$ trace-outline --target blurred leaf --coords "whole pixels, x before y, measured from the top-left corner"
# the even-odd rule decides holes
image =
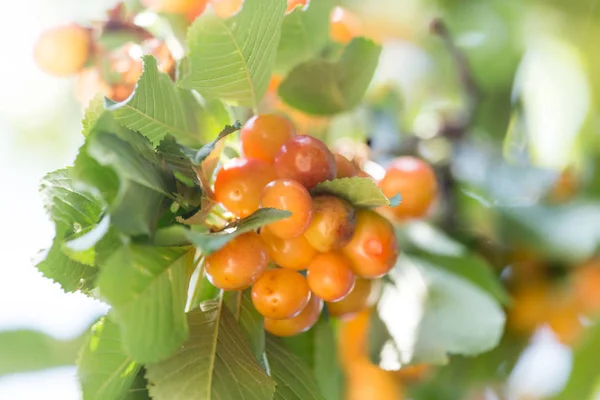
[[[105,317],[92,327],[86,342],[83,346],[78,361],[78,374],[80,381],[84,400],[123,399],[131,387],[141,366],[133,361],[123,350],[119,326]]]
[[[311,329],[314,342],[314,364],[312,369],[323,399],[334,400],[343,398],[343,378],[338,356],[337,351],[337,345],[333,330],[331,325],[333,321],[322,316],[315,326]]]
[[[121,248],[103,265],[98,284],[101,296],[105,298],[113,308],[115,318],[121,327],[122,340],[125,351],[136,361],[143,363],[156,362],[171,355],[188,338],[188,329],[185,316],[188,283],[187,266],[193,259],[193,252],[187,248],[175,247],[150,247],[130,244]]]
[[[331,194],[345,199],[355,207],[360,208],[373,208],[383,206],[394,206],[400,203],[401,196],[395,196],[391,199],[387,198],[372,179],[359,177],[352,177],[348,178],[341,178],[319,183],[315,188],[311,190],[311,194],[315,195],[324,194]]]
[[[277,52],[276,69],[278,72],[285,73],[298,64],[309,60],[317,55],[329,41],[330,15],[333,8],[333,0],[313,0],[308,5],[306,9],[299,7],[295,9],[284,18],[281,30],[281,38]]]
[[[339,60],[333,62],[325,60],[314,60],[299,65],[293,69],[279,87],[279,95],[285,102],[293,107],[310,114],[321,115],[330,115],[353,109],[360,103],[368,87],[377,66],[381,47],[369,40],[362,38],[356,38],[345,49]]]
[[[186,235],[189,241],[200,249],[204,255],[208,255],[224,246],[236,237],[244,233],[252,231],[270,223],[275,222],[288,217],[292,214],[289,211],[270,208],[261,208],[249,216],[243,219],[238,221],[233,225],[222,231],[213,233],[204,233],[191,230],[186,230]],[[236,230],[229,231],[234,228]]]
[[[42,369],[51,368],[75,364],[79,349],[83,342],[84,336],[68,340],[62,340],[56,339],[42,332],[27,330],[16,330],[0,332],[0,377],[9,374],[42,370]]]
[[[600,324],[596,323],[587,329],[583,339],[574,351],[574,359],[569,380],[561,393],[554,400],[592,399],[598,388],[597,384],[600,377],[600,370],[598,367],[598,354],[600,354]]]
[[[528,207],[499,208],[499,210],[504,218],[506,235],[508,240],[513,243],[517,243],[522,246],[526,244],[542,252],[550,257],[572,263],[582,261],[592,256],[596,251],[600,242],[600,204],[588,202],[573,202],[568,204],[552,206],[548,205],[539,205]]]
[[[117,103],[107,100],[107,109],[114,112],[116,121],[127,128],[140,132],[156,147],[164,139],[167,134],[171,134],[178,142],[184,145],[193,147],[201,144],[200,124],[198,119],[202,108],[193,97],[183,89],[177,88],[175,84],[167,74],[159,72],[156,59],[152,56],[146,55],[142,57],[143,63],[143,72],[138,81],[133,95],[123,102]]]
[[[156,400],[203,400],[208,399],[237,400],[272,400],[275,389],[274,382],[261,368],[250,351],[234,318],[224,305],[222,300],[204,302],[200,307],[188,313],[188,324],[190,328],[190,339],[171,357],[157,364],[147,365],[147,374],[151,397]]]
[[[510,300],[509,296],[499,279],[494,275],[492,267],[484,260],[476,255],[464,253],[459,256],[448,256],[422,252],[413,254],[420,259],[428,262],[428,263],[466,280],[489,294],[495,299],[504,305],[508,304]]]
[[[265,349],[265,342],[264,319],[262,315],[256,310],[252,303],[250,290],[244,291],[233,291],[225,293],[224,301],[234,317],[247,340],[253,353],[257,360],[261,359]]]
[[[402,255],[397,266],[389,275],[395,284],[385,284],[378,308],[378,313],[394,340],[395,347],[399,352],[397,362],[404,363],[410,361],[442,364],[448,362],[448,354],[458,354],[472,356],[490,350],[498,344],[504,328],[505,316],[499,304],[485,292],[468,281],[424,260]],[[406,336],[413,328],[416,339],[414,346],[406,349]]]
[[[274,400],[322,400],[326,399],[320,393],[318,385],[309,367],[299,358],[287,350],[279,338],[267,334],[266,350],[271,374],[277,385]]]
[[[206,98],[216,98],[232,104],[256,108],[266,92],[274,64],[281,33],[281,27],[286,7],[286,0],[246,0],[241,11],[231,18],[224,20],[207,13],[196,19],[188,31],[190,73],[182,78],[180,82],[181,86],[196,90]]]

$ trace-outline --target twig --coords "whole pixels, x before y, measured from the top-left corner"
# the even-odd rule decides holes
[[[478,87],[473,76],[471,68],[465,55],[455,44],[452,36],[444,22],[437,18],[432,21],[430,28],[431,32],[437,35],[442,40],[445,47],[451,56],[455,65],[457,72],[457,77],[459,81],[466,100],[465,106],[461,113],[450,120],[445,121],[439,132],[441,136],[448,138],[451,142],[454,149],[457,142],[464,138],[475,117],[480,96]],[[445,204],[445,209],[444,218],[442,222],[444,229],[449,233],[458,233],[458,207],[455,196],[457,183],[452,173],[450,163],[440,168],[441,187]]]
[[[475,117],[476,111],[480,96],[478,85],[476,83],[471,68],[465,55],[455,44],[452,36],[444,22],[440,18],[435,18],[430,25],[430,31],[440,37],[452,58],[457,70],[458,79],[460,83],[466,99],[466,106],[460,115],[453,121],[447,121],[442,128],[440,134],[451,139],[457,139],[463,137]]]

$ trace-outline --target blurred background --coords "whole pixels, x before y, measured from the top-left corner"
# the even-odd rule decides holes
[[[371,141],[374,156],[382,162],[417,142],[420,155],[453,171],[457,215],[453,223],[457,235],[468,236],[491,261],[514,294],[513,308],[524,315],[509,315],[508,330],[527,334],[526,345],[513,354],[509,352],[510,343],[500,351],[512,361],[504,363],[506,381],[473,389],[473,399],[543,399],[560,391],[571,373],[573,337],[587,324],[575,311],[557,322],[519,323],[536,319],[534,301],[519,292],[520,282],[534,282],[553,298],[560,298],[571,280],[562,279],[575,266],[581,266],[595,255],[600,238],[600,181],[596,180],[600,156],[597,105],[600,81],[594,73],[600,61],[596,38],[600,38],[600,5],[598,0],[369,0],[345,0],[336,18],[344,20],[353,34],[370,36],[384,44],[381,62],[364,107],[337,117],[324,126],[321,120],[298,115],[292,116],[308,130],[318,127],[334,138],[348,136]],[[77,338],[107,307],[81,294],[66,294],[34,268],[37,253],[50,245],[54,230],[43,209],[37,186],[44,173],[70,164],[83,140],[81,132],[82,104],[74,97],[79,78],[58,78],[45,74],[36,66],[32,52],[37,39],[46,28],[74,21],[84,23],[103,18],[116,1],[20,0],[0,15],[0,40],[6,54],[0,70],[0,174],[5,188],[0,199],[2,262],[0,266],[0,331],[21,328],[38,329],[58,339]],[[0,399],[80,398],[74,366],[32,373],[0,376]],[[468,119],[467,135],[450,158],[450,143],[439,135],[440,129],[461,123]],[[431,35],[434,17],[443,20],[450,35]],[[455,54],[464,54],[469,64],[462,66]],[[416,399],[441,399],[434,394],[424,394]],[[559,300],[552,308],[569,307]],[[600,279],[591,292],[600,292]]]

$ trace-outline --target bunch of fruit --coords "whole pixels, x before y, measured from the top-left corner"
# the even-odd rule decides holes
[[[399,250],[392,222],[376,211],[356,208],[344,199],[328,194],[311,195],[310,191],[322,182],[338,178],[359,176],[359,167],[341,155],[334,155],[322,141],[310,136],[295,134],[293,126],[287,118],[273,113],[254,116],[242,128],[240,136],[243,157],[230,160],[217,172],[214,184],[214,198],[237,218],[245,218],[260,208],[272,208],[290,211],[292,216],[262,227],[259,233],[251,232],[240,235],[222,248],[206,257],[205,273],[215,287],[225,290],[242,290],[252,286],[252,299],[255,307],[265,318],[265,329],[274,335],[289,336],[308,330],[317,321],[325,301],[330,315],[343,317],[360,311],[369,304],[373,287],[373,280],[386,274],[395,265]],[[393,163],[380,185],[385,192],[403,190],[415,180],[423,177],[423,164],[431,174],[432,181],[425,180],[407,192],[403,206],[390,210],[394,216],[411,217],[426,213],[435,195],[435,176],[426,164],[413,158],[402,158]],[[270,260],[278,266],[269,269]]]

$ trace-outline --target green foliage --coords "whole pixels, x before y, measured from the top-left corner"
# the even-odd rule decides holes
[[[59,340],[41,332],[29,330],[16,330],[0,332],[0,366],[0,377],[8,374],[37,371],[43,369],[71,365],[75,363],[79,349],[83,342],[84,337],[78,337],[68,340]]]
[[[207,98],[216,98],[232,104],[256,108],[266,92],[275,61],[286,4],[285,0],[246,0],[241,11],[232,18],[225,20],[206,14],[197,19],[189,29],[188,36],[190,72],[180,80],[180,85],[197,91]]]
[[[83,346],[78,361],[78,372],[84,400],[117,399],[125,399],[132,387],[134,381],[140,369],[141,365],[132,360],[123,350],[120,331],[118,325],[105,316],[104,318],[92,326],[89,336]]]
[[[177,87],[167,74],[159,72],[156,59],[146,54],[143,58],[144,68],[133,95],[123,102],[119,103],[108,101],[108,110],[113,111],[117,122],[130,129],[140,132],[156,147],[168,134],[172,135],[179,143],[192,147],[200,145],[202,138],[200,132],[200,106],[188,92]]]
[[[185,315],[185,306],[187,297],[188,279],[187,269],[193,261],[193,250],[176,247],[152,247],[130,244],[115,252],[103,267],[98,283],[101,295],[112,305],[115,318],[121,327],[123,345],[127,353],[133,360],[143,363],[157,362],[171,355],[188,338],[188,328]]]
[[[372,179],[359,177],[351,177],[349,178],[341,178],[319,183],[311,192],[313,195],[324,194],[331,194],[345,199],[357,208],[373,208],[383,206],[394,206],[399,204],[401,199],[399,195],[389,199],[387,198]]]
[[[203,254],[207,255],[218,250],[224,246],[230,241],[241,234],[255,230],[270,223],[289,217],[292,214],[288,211],[269,208],[262,208],[245,218],[236,222],[222,231],[213,233],[205,233],[191,230],[185,232],[186,236],[190,242],[201,250]]]
[[[329,16],[333,8],[333,0],[319,0],[310,2],[305,10],[301,6],[294,10],[284,18],[283,24],[281,30],[281,38],[277,53],[276,66],[276,70],[282,73],[287,72],[292,68],[300,63],[308,61],[317,55],[324,47],[328,43],[329,37]]]
[[[597,390],[597,383],[600,376],[600,372],[597,366],[597,356],[600,351],[600,324],[595,323],[588,331],[582,341],[575,350],[573,364],[569,379],[564,389],[555,399],[558,400],[581,399],[591,399]]]
[[[277,385],[274,400],[320,400],[324,399],[319,390],[319,388],[308,366],[303,363],[301,359],[288,351],[278,338],[275,338],[269,335],[267,338],[267,353],[271,374]]]
[[[261,359],[265,350],[265,342],[264,319],[260,313],[254,308],[251,297],[251,290],[239,291],[228,292],[224,295],[225,303],[238,323],[248,342],[253,353],[257,360]]]
[[[455,275],[456,272],[421,259],[413,257],[401,256],[397,268],[389,275],[393,283],[385,284],[378,308],[378,313],[398,351],[399,360],[407,361],[402,349],[402,338],[406,336],[406,324],[414,324],[414,332],[416,339],[413,349],[412,361],[439,364],[448,363],[448,354],[455,354],[472,356],[490,350],[498,344],[504,328],[505,319],[504,312],[492,296],[459,275]],[[407,321],[408,315],[401,318],[397,311],[410,306],[420,317],[418,321]]]
[[[318,59],[301,64],[292,70],[282,83],[279,89],[279,95],[286,103],[309,114],[322,115],[330,115],[350,110],[357,106],[363,97],[370,83],[376,68],[381,50],[381,47],[369,40],[362,38],[353,40],[345,49],[338,61],[331,61]]]
[[[334,321],[328,318],[323,315],[314,327],[306,332],[290,337],[283,338],[281,341],[285,346],[284,350],[288,351],[298,358],[298,363],[307,366],[314,377],[321,396],[325,399],[341,399],[343,392],[343,380],[341,368],[338,361],[337,348],[335,341]],[[275,339],[279,343],[278,339]]]
[[[159,363],[147,365],[147,377],[150,383],[150,393],[153,399],[160,400],[166,399],[173,400],[183,399],[188,400],[202,399],[243,400],[247,399],[258,400],[271,400],[275,391],[275,383],[261,368],[255,359],[234,317],[221,300],[203,303],[200,307],[188,313],[188,322],[190,329],[189,340],[171,357]]]

